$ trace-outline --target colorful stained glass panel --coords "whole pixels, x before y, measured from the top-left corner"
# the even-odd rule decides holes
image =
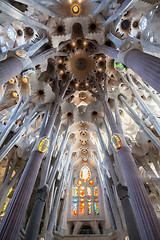
[[[80,174],[80,179],[81,177],[82,181],[86,182],[90,179],[91,175],[89,168],[87,166],[83,166],[85,167],[82,167]]]
[[[98,193],[97,186],[95,186],[93,187],[94,195],[94,196],[98,196]]]
[[[75,187],[74,190],[74,194],[73,195],[74,197],[78,197],[78,187]]]
[[[87,196],[91,196],[91,187],[87,187]]]
[[[84,215],[85,213],[85,204],[86,203],[82,202],[80,204],[80,215]]]
[[[90,202],[87,203],[88,209],[88,215],[92,215],[92,203]]]
[[[97,202],[94,203],[95,210],[95,214],[98,215],[99,215],[99,203]]]
[[[77,183],[78,186],[81,186],[82,185],[82,181],[79,180]]]
[[[91,186],[94,185],[94,181],[91,180],[89,183]]]
[[[77,203],[74,202],[73,205],[73,210],[72,211],[74,216],[78,215],[77,214]]]
[[[84,197],[85,195],[85,188],[84,187],[80,187],[80,197]]]

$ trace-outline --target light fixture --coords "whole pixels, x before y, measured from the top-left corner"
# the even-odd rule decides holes
[[[27,83],[31,82],[30,81],[29,78],[25,77],[20,78],[22,79],[22,82]]]
[[[16,79],[14,78],[13,78],[9,80],[9,83],[14,84],[16,83]]]
[[[72,7],[72,10],[73,14],[78,15],[80,12],[80,8],[78,4],[74,4]]]
[[[62,62],[61,58],[58,62],[59,62],[60,65]]]
[[[15,91],[13,91],[12,94],[13,97],[16,98],[20,95]]]
[[[87,45],[87,41],[84,41],[83,44],[85,47]]]
[[[71,44],[74,48],[76,46],[76,42],[73,41]]]

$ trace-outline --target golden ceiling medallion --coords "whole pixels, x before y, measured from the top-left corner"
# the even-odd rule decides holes
[[[74,4],[71,9],[72,13],[75,15],[79,15],[80,14],[80,10],[81,10],[79,5],[78,4]]]
[[[87,94],[84,92],[80,92],[79,96],[80,100],[85,100],[87,98]]]
[[[39,151],[43,153],[46,152],[49,146],[49,142],[50,143],[48,138],[44,138],[44,140],[43,138],[39,144]]]
[[[17,49],[15,52],[15,55],[19,57],[19,58],[23,58],[27,57],[27,54],[25,50],[21,49]]]
[[[84,81],[88,79],[94,70],[96,64],[94,59],[93,59],[91,55],[87,54],[85,50],[76,50],[75,53],[70,55],[70,57],[68,57],[68,62],[66,63],[66,67],[67,69],[74,78],[76,78],[77,81]]]

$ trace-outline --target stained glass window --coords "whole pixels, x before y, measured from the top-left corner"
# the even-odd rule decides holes
[[[88,215],[91,215],[92,213],[92,203],[90,202],[87,203],[88,209]]]
[[[77,214],[77,202],[75,203],[74,201],[73,206],[73,215],[76,216]]]
[[[82,185],[82,181],[79,180],[77,183],[78,186],[81,186]]]
[[[88,198],[88,201],[91,201],[91,198]]]
[[[8,205],[8,202],[6,202],[0,212],[0,216],[2,216],[6,213],[4,213]]]
[[[97,202],[94,203],[95,210],[95,214],[98,215],[99,215],[99,203]]]
[[[95,186],[93,187],[94,195],[94,196],[98,196],[98,193],[97,186]]]
[[[86,203],[82,202],[80,204],[80,215],[84,215],[85,213],[85,204]]]
[[[73,201],[75,203],[77,203],[78,199],[77,201],[77,198],[74,198]]]
[[[85,188],[84,187],[80,187],[80,197],[84,197],[85,195]]]
[[[89,183],[91,186],[94,185],[94,181],[91,180]]]
[[[91,187],[87,187],[87,196],[91,196]]]
[[[85,167],[82,167],[80,174],[80,179],[81,177],[82,181],[86,182],[90,179],[91,175],[89,168],[87,166],[83,166]]]
[[[84,202],[84,198],[81,198],[81,202]]]
[[[74,192],[73,196],[76,197],[78,196],[78,187],[76,187],[74,188]]]

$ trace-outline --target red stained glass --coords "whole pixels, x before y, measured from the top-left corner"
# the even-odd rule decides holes
[[[94,185],[94,181],[91,180],[89,183],[91,186]]]
[[[81,202],[80,205],[80,215],[84,215],[85,213],[85,203]]]
[[[74,189],[73,196],[76,197],[78,196],[78,187],[75,187]]]
[[[77,183],[78,186],[81,186],[82,185],[82,181],[79,180]]]
[[[76,216],[77,214],[77,203],[73,203],[73,215]]]
[[[98,193],[97,186],[95,186],[93,187],[94,195],[94,196],[98,196]]]
[[[80,197],[84,197],[85,195],[85,188],[84,187],[80,187]]]
[[[92,213],[92,203],[88,202],[90,203],[87,203],[88,209],[88,215],[91,215]]]

